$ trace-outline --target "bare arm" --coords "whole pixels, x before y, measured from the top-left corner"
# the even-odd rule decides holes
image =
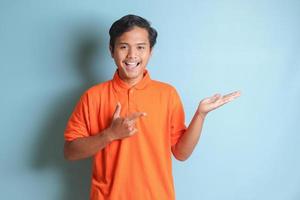
[[[74,160],[83,159],[92,156],[107,146],[110,142],[132,136],[138,131],[135,127],[135,123],[138,118],[146,114],[142,112],[137,112],[125,118],[121,118],[120,115],[121,109],[121,105],[118,103],[115,110],[111,124],[108,128],[97,134],[93,136],[75,139],[75,140],[70,142],[66,141],[64,145],[64,155],[65,159],[70,160]]]
[[[197,144],[201,134],[204,121],[207,114],[211,111],[231,101],[240,96],[240,92],[234,92],[229,94],[222,96],[219,94],[217,94],[211,97],[203,99],[199,104],[198,108],[195,114],[186,131],[177,143],[177,144],[172,147],[172,152],[176,159],[183,161],[187,159],[192,153],[196,145]]]
[[[200,114],[196,112],[186,131],[182,136],[178,142],[172,148],[173,155],[174,155],[177,160],[183,161],[187,159],[191,154],[199,140],[202,130],[203,125],[205,118],[205,116],[201,116]]]
[[[108,136],[111,134],[109,129],[105,129],[104,131],[98,134],[93,136],[80,138],[76,139],[73,141],[66,141],[64,145],[64,155],[65,159],[70,160],[77,160],[82,159],[93,156],[96,153],[106,147],[106,145],[110,143],[112,140],[112,138]]]

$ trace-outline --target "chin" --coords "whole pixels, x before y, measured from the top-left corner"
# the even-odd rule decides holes
[[[125,72],[124,74],[124,78],[128,80],[134,80],[140,78],[138,77],[143,77],[143,72]]]

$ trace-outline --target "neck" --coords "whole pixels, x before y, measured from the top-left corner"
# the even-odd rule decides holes
[[[131,87],[132,87],[139,83],[143,78],[145,74],[145,70],[142,75],[143,76],[139,76],[135,78],[131,78],[130,80],[130,78],[122,77],[122,73],[121,75],[119,71],[118,72],[119,77]]]
[[[135,79],[123,79],[124,83],[125,82],[131,87],[135,86],[137,84],[142,80],[143,76],[142,77],[138,77]]]

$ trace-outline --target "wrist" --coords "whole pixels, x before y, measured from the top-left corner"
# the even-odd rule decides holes
[[[196,115],[204,120],[206,117],[207,113],[202,112],[197,110]]]
[[[108,128],[104,130],[103,134],[107,141],[109,143],[115,140],[114,139],[112,136],[113,136],[112,132],[110,128]]]

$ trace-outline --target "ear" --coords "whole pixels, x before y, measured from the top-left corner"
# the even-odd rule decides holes
[[[150,57],[152,57],[153,51],[153,46],[150,50]]]
[[[114,58],[112,48],[112,46],[109,46],[109,50],[112,58]]]

